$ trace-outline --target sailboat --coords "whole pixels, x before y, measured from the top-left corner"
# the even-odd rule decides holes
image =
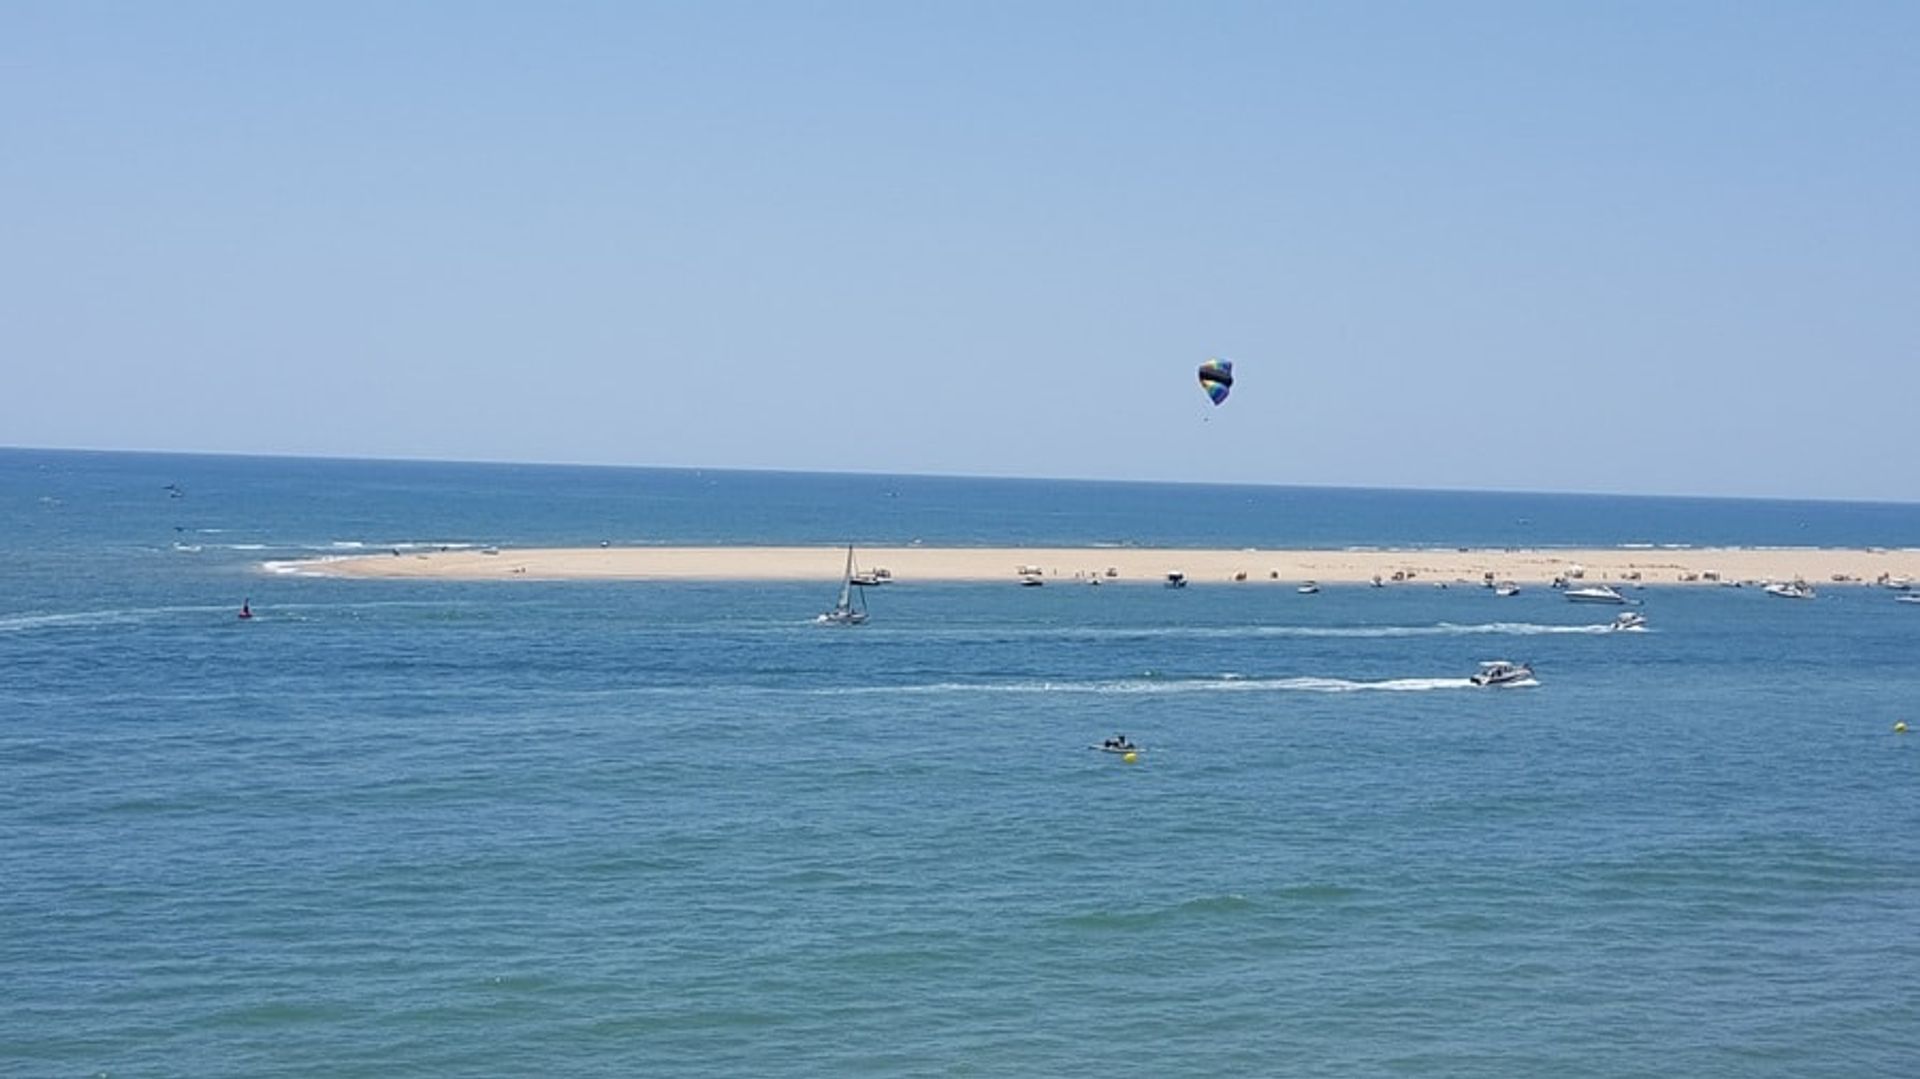
[[[864,601],[864,588],[854,583],[854,567],[853,548],[849,545],[842,587],[834,609],[817,616],[816,622],[822,624],[855,625],[864,623],[868,617]]]

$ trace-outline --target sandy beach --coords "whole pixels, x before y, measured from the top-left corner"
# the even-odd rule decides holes
[[[1668,585],[1802,580],[1818,585],[1842,580],[1870,583],[1889,578],[1920,578],[1920,549],[1758,549],[1736,548],[1541,550],[1512,549],[1236,550],[1122,548],[948,548],[910,546],[855,549],[859,570],[886,570],[897,583],[944,581],[1016,581],[1023,571],[1035,571],[1046,583],[1067,583],[1096,576],[1115,583],[1160,583],[1177,570],[1194,583],[1368,583],[1376,577],[1389,584],[1482,583],[1487,579],[1542,586],[1559,577],[1596,582],[1637,582]],[[266,563],[269,571],[337,577],[472,580],[734,580],[835,581],[846,566],[844,547],[621,547],[617,548],[458,549]]]

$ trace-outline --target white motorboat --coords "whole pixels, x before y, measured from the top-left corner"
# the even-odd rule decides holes
[[[1307,581],[1296,589],[1297,593],[1306,595],[1317,594],[1320,590],[1317,582],[1311,581]]]
[[[1896,602],[1911,604],[1920,604],[1920,594],[1905,594],[1895,597]]]
[[[1566,599],[1573,602],[1624,604],[1628,602],[1627,598],[1608,585],[1590,585],[1577,588],[1567,589],[1564,593]]]
[[[1522,591],[1518,585],[1511,582],[1502,582],[1494,587],[1494,591],[1497,596],[1508,597],[1517,595]]]
[[[1037,574],[1022,574],[1019,578],[1019,584],[1023,587],[1040,587],[1044,585],[1044,579],[1041,575]]]
[[[1187,578],[1183,571],[1171,571],[1166,574],[1165,587],[1172,588],[1184,588],[1187,584]]]
[[[1796,580],[1788,583],[1774,583],[1766,585],[1763,590],[1766,594],[1780,598],[1809,600],[1816,598],[1815,590],[1803,581]]]
[[[1638,612],[1623,612],[1615,617],[1614,621],[1608,625],[1608,629],[1614,631],[1636,630],[1641,629],[1647,624],[1646,616]]]
[[[1471,676],[1469,680],[1475,686],[1486,687],[1526,685],[1535,684],[1532,669],[1524,663],[1515,663],[1503,660],[1481,662],[1478,673]]]
[[[853,548],[849,545],[842,587],[837,603],[834,608],[817,616],[815,623],[837,625],[862,625],[868,618],[864,600],[864,590],[855,580]]]

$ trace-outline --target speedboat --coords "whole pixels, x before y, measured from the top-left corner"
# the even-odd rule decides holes
[[[1172,588],[1184,588],[1187,584],[1187,578],[1183,571],[1171,571],[1166,574],[1165,587]]]
[[[1023,587],[1040,587],[1044,585],[1044,578],[1036,573],[1031,574],[1022,574],[1019,578],[1019,584]]]
[[[1620,593],[1608,585],[1592,585],[1567,589],[1564,593],[1566,599],[1573,602],[1624,604],[1629,601]]]
[[[1803,581],[1796,580],[1788,583],[1774,583],[1766,585],[1763,590],[1766,594],[1781,598],[1809,600],[1817,597],[1814,589]]]
[[[1642,629],[1646,624],[1647,618],[1639,612],[1624,612],[1616,616],[1613,622],[1609,624],[1608,629],[1614,631]]]
[[[1469,680],[1473,685],[1482,687],[1509,686],[1533,683],[1533,670],[1527,665],[1500,660],[1481,663],[1479,672],[1471,676]]]
[[[1312,581],[1307,581],[1296,589],[1299,594],[1317,594],[1320,590],[1316,582]]]
[[[1502,582],[1494,588],[1495,595],[1503,597],[1511,597],[1519,594],[1521,590],[1519,586],[1511,582]]]
[[[1895,597],[1896,602],[1912,604],[1920,604],[1920,594],[1905,594]]]

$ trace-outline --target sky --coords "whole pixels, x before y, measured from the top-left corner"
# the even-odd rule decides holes
[[[1357,486],[1920,500],[1920,5],[1908,3],[1045,3],[115,3],[0,0],[0,446]],[[1194,368],[1214,354],[1234,359],[1238,384],[1224,406],[1208,405]]]

